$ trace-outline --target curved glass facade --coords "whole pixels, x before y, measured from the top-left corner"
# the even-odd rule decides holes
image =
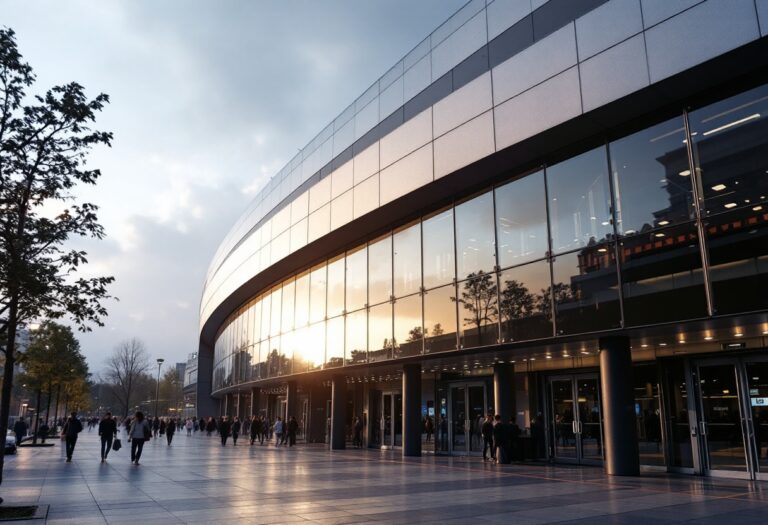
[[[759,310],[768,307],[765,293],[768,275],[768,177],[768,132],[764,115],[768,114],[768,86],[764,86],[670,119],[601,146],[495,186],[354,247],[273,286],[233,313],[215,339],[213,391],[242,383],[329,368],[389,360],[417,355],[703,317],[708,315]]]

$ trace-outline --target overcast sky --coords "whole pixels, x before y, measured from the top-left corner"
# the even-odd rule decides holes
[[[197,351],[199,303],[205,271],[221,239],[258,189],[306,143],[391,66],[463,4],[466,0],[222,1],[163,0],[83,1],[0,0],[0,24],[15,29],[20,51],[36,71],[39,90],[70,81],[82,83],[91,97],[101,92],[109,94],[112,102],[98,118],[98,128],[114,132],[113,148],[94,151],[89,162],[104,173],[97,187],[79,192],[83,199],[101,206],[100,218],[109,235],[105,241],[86,244],[91,258],[87,273],[114,275],[117,280],[110,291],[121,300],[111,303],[105,327],[79,337],[92,371],[102,370],[105,358],[119,342],[134,336],[144,341],[150,353],[171,363],[185,360],[188,354]]]

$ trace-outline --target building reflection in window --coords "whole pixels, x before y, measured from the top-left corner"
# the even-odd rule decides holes
[[[372,362],[386,360],[392,358],[392,351],[394,346],[392,320],[392,303],[385,303],[369,308],[368,313],[368,360]]]
[[[342,315],[328,320],[326,324],[326,344],[325,367],[330,368],[338,367],[344,364],[345,347],[344,318]],[[350,315],[346,316],[349,320]]]
[[[427,289],[451,283],[455,276],[455,257],[454,236],[453,209],[449,209],[424,219],[422,226],[423,264],[423,287]]]
[[[367,362],[368,335],[367,314],[366,309],[363,309],[346,315],[346,328],[345,332],[346,336],[345,344],[347,360],[351,364],[363,363]]]
[[[499,275],[499,310],[501,322],[502,342],[529,340],[552,336],[553,332],[549,293],[551,288],[550,266],[547,261],[538,261],[503,271]]]
[[[416,223],[396,231],[393,236],[393,257],[394,291],[395,297],[401,297],[419,291],[421,286],[421,229],[420,224]]]
[[[435,288],[426,292],[423,299],[424,305],[424,327],[425,353],[455,350],[457,346],[456,334],[457,330],[457,316],[456,289],[453,284],[439,288]]]
[[[470,274],[467,280],[458,283],[458,293],[454,300],[457,302],[461,323],[460,346],[464,348],[486,345],[498,343],[498,317],[499,313],[498,294],[498,288],[495,274],[482,271]]]
[[[545,186],[543,172],[539,171],[516,180],[495,189],[496,227],[497,231],[499,266],[503,268],[524,263],[544,257],[548,250]]]
[[[368,301],[370,305],[378,304],[385,301],[389,301],[393,294],[392,289],[392,238],[389,234],[369,244],[368,249],[368,279],[369,297]]]
[[[422,295],[417,293],[406,297],[397,299],[394,305],[394,358],[417,355],[422,353],[424,335],[422,323]]]
[[[346,259],[346,276],[345,291],[346,295],[345,308],[348,312],[359,309],[365,306],[367,302],[367,251],[365,245],[355,250],[347,252]]]
[[[455,210],[456,222],[455,228],[456,232],[457,274],[459,279],[465,279],[482,271],[487,273],[492,271],[495,266],[495,241],[493,207],[493,192],[487,192],[458,205]]]

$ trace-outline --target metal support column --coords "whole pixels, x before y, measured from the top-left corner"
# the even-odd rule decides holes
[[[510,363],[495,363],[493,367],[493,384],[495,413],[501,416],[503,422],[507,423],[516,416],[515,384],[514,383],[514,365]]]
[[[421,456],[421,364],[408,364],[403,366],[402,383],[402,417],[403,439],[403,456]]]
[[[331,450],[341,450],[345,449],[346,441],[346,419],[347,397],[347,387],[346,380],[344,376],[337,375],[332,378],[331,407],[331,433],[330,446]]]

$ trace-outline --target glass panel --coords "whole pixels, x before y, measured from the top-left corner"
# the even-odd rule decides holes
[[[343,313],[345,296],[344,289],[344,274],[345,270],[344,265],[344,255],[332,259],[328,262],[327,273],[327,310],[326,315],[329,317],[334,317]]]
[[[421,237],[420,224],[417,223],[394,233],[393,240],[394,296],[399,297],[420,291],[421,283]]]
[[[382,397],[382,401],[383,405],[381,426],[383,430],[383,446],[392,446],[392,394],[384,394]]]
[[[392,295],[392,240],[390,234],[373,243],[369,244],[368,253],[369,304],[373,305],[389,300]]]
[[[449,427],[448,404],[448,392],[446,386],[438,386],[437,392],[438,412],[436,430],[436,452],[449,452]]]
[[[501,327],[502,333],[502,342],[526,340],[553,336],[549,291],[551,287],[550,266],[547,261],[540,261],[507,270],[499,274]]]
[[[282,299],[282,306],[281,329],[283,333],[287,332],[293,329],[295,297],[295,281],[291,279],[283,284]]]
[[[346,339],[345,346],[347,359],[350,364],[363,363],[367,361],[368,332],[367,323],[367,311],[364,309],[353,313],[346,315]]]
[[[602,441],[601,424],[600,403],[598,391],[598,382],[596,378],[577,378],[578,405],[580,424],[580,436],[582,457],[585,459],[602,460]]]
[[[429,289],[439,285],[451,283],[455,276],[455,260],[453,210],[449,209],[432,217],[425,219],[422,224],[423,240],[423,287]]]
[[[633,375],[635,398],[635,409],[641,465],[658,465],[662,467],[665,463],[662,442],[659,396],[659,390],[656,364],[640,365],[633,367]]]
[[[459,314],[461,321],[460,348],[466,348],[494,344],[498,343],[499,334],[498,329],[498,288],[496,282],[496,275],[480,272],[469,279],[458,284],[459,295],[457,299]]]
[[[280,336],[274,336],[267,341],[268,345],[268,353],[266,358],[267,362],[267,371],[268,377],[276,377],[279,375],[280,359]]]
[[[325,359],[326,331],[326,322],[320,322],[309,326],[305,332],[305,337],[301,343],[302,356],[306,363],[309,371],[320,369],[323,365]]]
[[[495,267],[495,241],[493,207],[493,192],[488,192],[456,206],[456,236],[457,274],[459,279],[464,279],[481,271],[489,272]]]
[[[252,356],[251,365],[250,380],[257,380],[261,379],[260,353],[259,352],[260,348],[260,344],[256,343],[252,348]]]
[[[369,308],[369,317],[368,322],[369,332],[368,345],[369,349],[368,356],[369,361],[373,362],[382,360],[391,359],[393,342],[392,337],[392,303],[385,303],[383,304]]]
[[[394,421],[394,446],[402,446],[402,393],[395,393],[393,397],[394,407],[393,405]]]
[[[279,286],[273,288],[270,295],[271,299],[270,333],[272,336],[280,334],[281,322],[281,287]]]
[[[577,458],[576,440],[574,432],[574,411],[573,388],[572,382],[569,378],[568,380],[551,380],[554,439],[555,457],[562,458]]]
[[[609,180],[607,173],[607,161],[605,148],[601,147],[547,168],[546,174],[549,202],[550,223],[553,253],[559,253],[602,242],[609,238],[612,232]]]
[[[278,371],[279,375],[288,375],[292,373],[293,356],[296,354],[297,334],[296,332],[290,331],[281,336],[281,342],[279,350],[279,360]]]
[[[327,286],[326,265],[322,264],[312,269],[310,276],[310,322],[313,323],[325,319],[326,315],[326,292]]]
[[[497,230],[499,266],[503,268],[520,264],[544,257],[548,249],[545,187],[543,172],[537,172],[495,189],[496,224]]]
[[[457,311],[456,306],[456,288],[452,285],[430,290],[424,296],[424,319],[425,353],[437,352],[456,349]]]
[[[367,251],[365,246],[355,251],[347,252],[346,259],[346,283],[345,287],[346,299],[346,310],[351,311],[363,308],[367,302]]]
[[[345,341],[345,337],[344,317],[340,316],[327,321],[326,344],[325,367],[330,368],[342,366],[344,363]]]
[[[619,327],[621,315],[620,311],[614,245],[607,244],[592,246],[579,251],[557,256],[553,262],[553,292],[556,308],[556,326],[558,334],[579,333]]]
[[[465,391],[464,387],[453,387],[451,390],[451,417],[452,439],[452,450],[455,452],[464,452],[467,450],[466,443],[466,420]]]
[[[260,339],[263,340],[268,339],[270,330],[271,297],[272,296],[268,293],[261,298],[262,310]]]
[[[752,207],[761,203],[765,204],[768,196],[768,122],[768,84],[690,113],[689,117],[697,172],[700,176],[705,213],[714,214],[738,207]]]
[[[309,314],[310,276],[309,272],[305,272],[296,278],[295,289],[295,327],[301,327],[306,326],[309,322]]]
[[[484,421],[485,403],[485,390],[483,386],[470,386],[467,388],[468,396],[468,410],[470,423],[469,448],[470,452],[482,452],[483,448],[482,426]]]
[[[422,353],[423,343],[422,312],[422,297],[418,294],[403,298],[397,300],[394,305],[394,358],[417,355]]]
[[[670,466],[693,468],[693,458],[689,425],[688,404],[688,396],[685,377],[685,368],[682,361],[673,361],[665,364],[664,368],[665,386],[665,395],[667,407],[670,445]]]
[[[382,401],[382,393],[374,389],[371,393],[371,414],[369,422],[372,428],[370,445],[376,447],[382,446],[382,435],[384,416],[383,418]]]
[[[735,369],[733,365],[699,366],[701,398],[702,402],[703,418],[707,426],[706,440],[709,457],[709,468],[713,470],[729,470],[746,471],[747,469],[736,379]]]
[[[646,234],[640,234],[624,238],[620,242],[620,255],[622,270],[625,325],[638,325],[672,321],[706,316],[706,303],[697,233],[693,224],[689,223]]]
[[[758,470],[761,472],[768,472],[768,363],[748,363],[745,365],[753,426],[754,430],[755,446],[757,453]]]
[[[715,308],[717,314],[724,314],[760,310],[768,308],[768,266],[768,207],[756,206],[738,209],[734,211],[709,217],[706,221],[706,243],[709,255],[709,270]]]
[[[684,138],[684,125],[681,116],[672,119],[609,144],[616,210],[617,229],[620,234],[629,235],[672,224],[686,222],[694,218],[694,210],[690,168]]]

